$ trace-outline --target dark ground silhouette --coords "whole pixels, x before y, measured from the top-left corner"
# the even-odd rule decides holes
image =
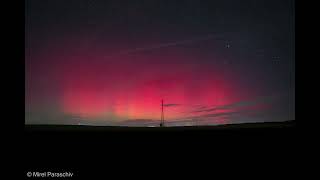
[[[135,127],[113,126],[94,126],[62,125],[25,125],[25,130],[28,131],[69,131],[67,132],[73,131],[77,132],[86,131],[92,131],[94,132],[99,131],[106,132],[110,131],[129,132],[151,132],[155,131],[160,132],[165,132],[188,131],[206,131],[229,130],[248,130],[252,129],[256,130],[263,129],[283,129],[293,128],[296,126],[296,122],[293,120],[282,122],[273,122],[253,123],[231,124],[224,125],[208,126],[187,126],[165,127]]]

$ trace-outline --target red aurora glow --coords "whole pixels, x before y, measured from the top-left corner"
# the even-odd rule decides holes
[[[177,104],[180,106],[169,107],[165,108],[166,120],[181,118],[185,116],[184,112],[194,109],[197,105],[210,107],[230,104],[241,100],[247,96],[254,95],[254,91],[249,94],[243,93],[243,90],[239,88],[234,80],[230,70],[226,70],[219,65],[212,66],[210,63],[210,57],[217,61],[223,61],[223,58],[216,55],[211,54],[209,58],[199,53],[190,53],[178,48],[165,48],[159,51],[125,54],[120,53],[110,56],[105,52],[103,48],[98,48],[93,51],[84,47],[75,45],[72,38],[61,47],[54,43],[43,47],[42,53],[37,56],[33,56],[33,59],[44,59],[51,60],[51,64],[44,64],[38,63],[37,66],[30,66],[29,68],[32,73],[33,82],[44,75],[47,80],[42,83],[44,88],[54,87],[57,104],[60,111],[66,114],[71,114],[84,117],[88,119],[96,118],[105,119],[111,118],[120,120],[135,119],[159,119],[160,115],[160,103],[163,98],[166,104]],[[208,59],[198,64],[197,59]],[[37,94],[32,94],[28,96],[40,96]],[[121,47],[119,51],[115,49],[115,52],[121,52]],[[70,51],[62,51],[67,48]],[[30,90],[30,92],[36,92],[36,90]],[[40,75],[36,76],[38,71]]]
[[[163,98],[165,119],[169,126],[193,125],[197,123],[207,125],[232,123],[278,121],[295,119],[295,104],[294,91],[295,87],[294,10],[292,3],[279,1],[259,3],[252,1],[241,1],[233,3],[221,1],[187,1],[177,3],[173,1],[127,1],[101,0],[89,1],[41,1],[27,0],[25,5],[25,124],[83,124],[111,126],[125,125],[158,126],[161,115],[161,102]]]
[[[234,89],[234,84],[221,73],[217,70],[199,69],[193,65],[179,65],[178,61],[190,58],[177,55],[172,57],[176,63],[163,62],[158,64],[146,64],[142,65],[142,59],[150,57],[140,55],[132,57],[122,57],[120,63],[113,61],[107,60],[103,62],[92,62],[89,64],[81,64],[82,61],[71,61],[70,65],[64,67],[64,80],[62,84],[62,107],[65,112],[79,115],[95,117],[102,117],[108,115],[128,119],[146,118],[151,119],[159,119],[160,115],[160,105],[161,99],[165,99],[165,103],[172,103],[182,105],[175,108],[167,108],[166,113],[166,117],[170,119],[180,117],[180,112],[193,105],[212,106],[228,104],[238,100],[239,96]],[[136,61],[135,64],[128,63],[124,65],[123,61],[127,62]],[[165,60],[171,57],[163,57]]]

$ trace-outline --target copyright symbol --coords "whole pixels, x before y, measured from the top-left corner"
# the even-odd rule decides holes
[[[32,175],[31,171],[30,173],[29,171],[27,174],[27,177],[31,177]]]

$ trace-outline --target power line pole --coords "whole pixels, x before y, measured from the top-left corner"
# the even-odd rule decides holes
[[[161,118],[160,127],[163,127],[164,125],[164,114],[163,103],[163,99],[162,101],[161,108],[162,106],[161,110],[162,110],[161,114]]]

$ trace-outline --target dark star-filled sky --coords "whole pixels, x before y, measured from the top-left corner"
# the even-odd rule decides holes
[[[209,125],[250,122],[283,121],[295,119],[295,98],[294,1],[288,0],[158,0],[25,0],[25,78],[26,124],[76,124],[99,125],[158,126],[161,115],[161,102],[163,98],[166,125]]]

